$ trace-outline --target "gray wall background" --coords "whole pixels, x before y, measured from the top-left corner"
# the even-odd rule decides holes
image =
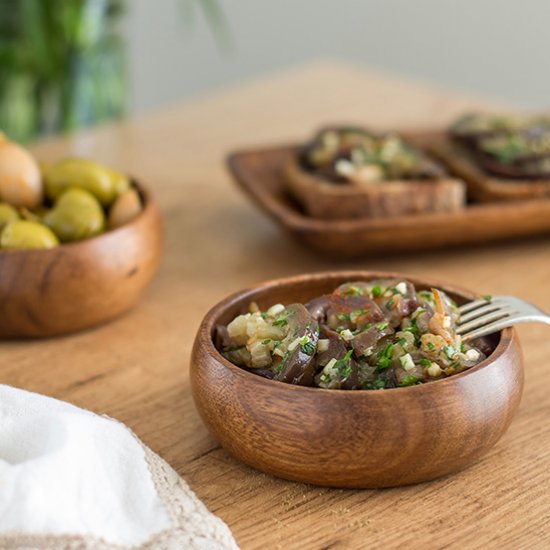
[[[188,15],[196,0],[130,0],[126,28],[134,111],[139,112],[290,65],[327,57],[348,61],[429,81],[441,86],[447,86],[514,102],[529,108],[548,108],[550,101],[550,2],[546,0],[355,0],[218,0],[226,15],[233,42],[231,49],[218,45],[199,8],[192,21]]]

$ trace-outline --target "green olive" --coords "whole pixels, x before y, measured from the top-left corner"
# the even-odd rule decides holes
[[[78,241],[102,233],[105,227],[105,215],[102,206],[93,194],[83,189],[73,188],[66,191],[58,198],[53,208],[43,218],[44,223],[53,230],[62,242]]]
[[[6,203],[0,203],[0,230],[6,225],[11,222],[18,220],[20,217],[16,209],[12,206]]]
[[[59,241],[53,232],[46,226],[37,222],[24,220],[17,220],[7,224],[0,235],[0,247],[3,249],[47,249],[55,247],[59,244]]]
[[[124,179],[129,186],[125,176],[95,162],[83,159],[65,159],[44,169],[44,177],[46,193],[51,200],[55,200],[69,188],[78,188],[83,189],[93,194],[104,206],[108,206],[115,200],[119,193],[119,188],[124,187]]]

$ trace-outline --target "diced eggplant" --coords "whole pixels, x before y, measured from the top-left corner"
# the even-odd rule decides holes
[[[550,172],[549,168],[550,164],[548,156],[544,156],[524,159],[511,163],[504,163],[493,156],[476,150],[475,157],[478,163],[486,172],[502,178],[523,180],[538,179],[548,179],[550,176]]]
[[[322,323],[326,320],[326,316],[327,310],[329,306],[329,300],[331,298],[327,295],[323,295],[312,300],[305,304],[306,308],[312,317],[320,323]]]
[[[347,349],[343,341],[336,332],[331,330],[326,327],[321,328],[320,338],[329,340],[327,351],[317,354],[316,362],[317,370],[320,370],[328,364],[331,359],[341,359],[347,354]]]
[[[368,297],[357,295],[341,295],[334,293],[330,298],[327,310],[327,320],[329,327],[334,328],[339,327],[351,329],[361,328],[371,323],[376,323],[384,320],[384,314],[374,301]],[[353,313],[355,320],[350,319]]]
[[[401,317],[407,316],[411,314],[420,306],[420,302],[418,298],[414,286],[408,280],[405,284],[406,291],[404,295],[400,295],[400,300],[398,300],[397,307],[396,309]]]
[[[380,340],[385,337],[394,334],[394,329],[388,324],[384,326],[384,324],[377,324],[359,333],[351,340],[351,344],[357,356],[361,357]]]
[[[423,305],[421,311],[415,316],[416,325],[418,329],[420,334],[425,333],[429,331],[429,324],[430,320],[434,313],[429,305]]]
[[[484,357],[488,357],[491,354],[495,347],[495,344],[491,342],[490,337],[483,337],[472,340],[470,343],[471,346],[476,349],[483,354]]]
[[[231,338],[229,337],[228,330],[226,326],[218,323],[215,327],[213,337],[216,348],[222,350],[227,347],[231,345]]]
[[[319,324],[302,304],[293,304],[288,306],[282,314],[288,325],[288,334],[284,341],[287,348],[298,338],[304,338],[308,343],[304,345],[298,344],[293,350],[288,350],[278,363],[274,363],[272,369],[274,373],[273,379],[289,383],[308,386],[312,385],[315,372],[315,352],[319,336]]]
[[[380,374],[380,378],[384,380],[385,384],[385,388],[393,388],[397,387],[398,384],[396,374],[394,369],[386,369]]]
[[[243,367],[247,367],[250,365],[251,359],[250,353],[245,346],[235,348],[226,348],[221,354],[229,361],[239,366]]]
[[[359,367],[357,362],[351,357],[350,360],[351,374],[341,382],[341,389],[345,389],[349,390],[360,389],[359,375],[358,371]]]
[[[420,302],[416,293],[414,286],[410,282],[397,279],[386,279],[377,281],[383,291],[382,295],[374,300],[381,308],[390,324],[394,328],[400,325],[403,318],[411,314],[420,306]]]
[[[257,369],[249,369],[249,372],[251,372],[258,375],[269,379],[273,379],[275,375],[273,369],[269,368],[261,368]]]

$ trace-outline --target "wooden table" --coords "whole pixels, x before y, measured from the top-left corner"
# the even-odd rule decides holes
[[[44,161],[75,153],[92,156],[139,176],[152,187],[166,216],[167,250],[157,278],[138,308],[110,325],[73,336],[45,341],[2,343],[1,382],[41,392],[117,418],[131,426],[144,442],[166,459],[182,475],[210,509],[228,522],[242,548],[550,548],[550,367],[550,330],[542,325],[520,328],[527,363],[525,392],[520,410],[508,432],[486,457],[462,473],[420,486],[374,491],[331,490],[278,480],[253,470],[229,457],[206,432],[193,405],[188,380],[189,355],[196,329],[205,312],[226,294],[270,278],[335,268],[335,264],[316,257],[289,241],[236,190],[224,166],[224,156],[238,147],[293,141],[307,136],[317,125],[332,121],[364,122],[379,128],[442,124],[464,109],[489,104],[485,101],[338,64],[318,63],[271,76],[122,123],[102,127],[76,137],[44,142],[35,149]],[[339,265],[343,268],[399,270],[438,278],[493,294],[516,294],[550,310],[550,240],[542,240],[422,255],[372,259]]]

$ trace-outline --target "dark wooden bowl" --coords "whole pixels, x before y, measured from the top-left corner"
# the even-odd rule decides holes
[[[118,316],[134,306],[157,270],[163,246],[163,228],[159,210],[150,193],[142,186],[137,186],[143,199],[144,209],[136,219],[125,225],[88,240],[67,244],[48,250],[28,250],[0,251],[0,338],[12,338],[48,337],[74,332],[103,323]]]
[[[216,323],[227,323],[255,300],[262,309],[277,303],[302,302],[331,291],[343,282],[384,277],[398,277],[410,280],[421,288],[440,287],[460,302],[473,299],[473,293],[436,282],[401,274],[366,272],[331,272],[272,281],[253,289],[237,293],[218,304],[207,314],[200,327],[194,345],[191,363],[191,383],[195,403],[206,426],[227,451],[240,460],[265,472],[291,480],[334,487],[369,488],[397,486],[430,480],[458,470],[470,464],[492,447],[505,432],[519,404],[523,386],[523,362],[520,346],[514,329],[507,329],[495,336],[495,350],[490,357],[472,369],[451,377],[422,385],[378,391],[361,390],[353,391],[301,387],[266,379],[241,369],[223,358],[214,346],[213,333]]]

